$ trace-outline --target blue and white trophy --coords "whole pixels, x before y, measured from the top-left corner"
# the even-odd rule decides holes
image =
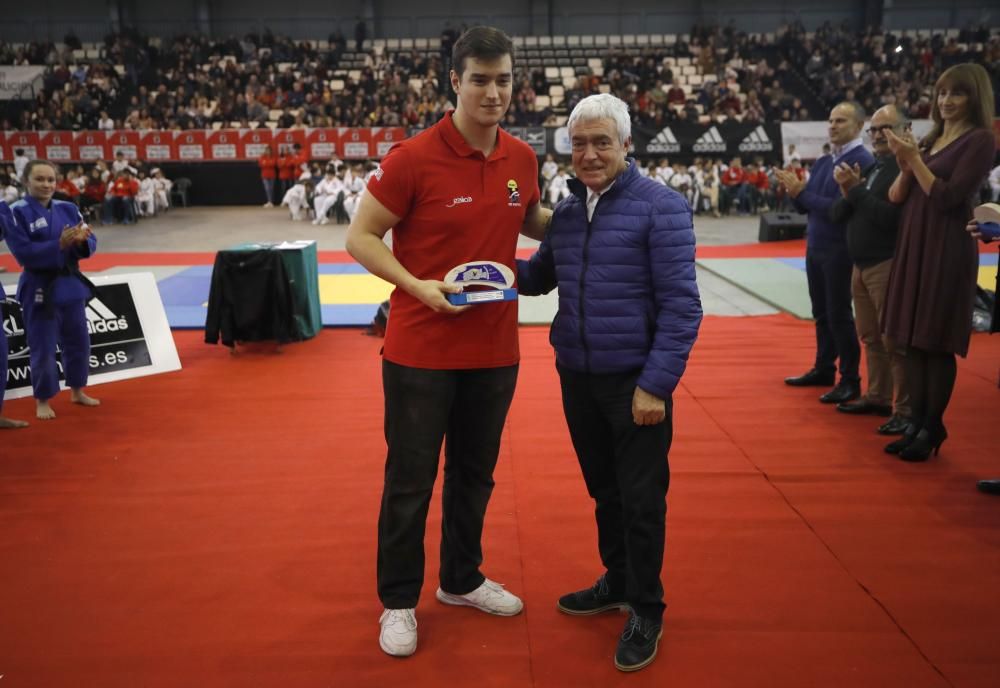
[[[974,218],[977,222],[979,231],[982,236],[984,241],[992,241],[1000,238],[1000,204],[994,203],[987,203],[974,208]]]
[[[462,286],[463,293],[445,295],[448,301],[454,305],[466,305],[516,300],[518,291],[512,287],[514,280],[513,271],[506,265],[493,261],[471,261],[455,266],[446,274],[443,281],[447,284]]]

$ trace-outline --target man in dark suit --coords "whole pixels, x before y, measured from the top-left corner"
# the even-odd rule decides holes
[[[839,359],[840,381],[834,388],[820,397],[822,403],[843,403],[860,397],[860,380],[859,371],[860,353],[851,306],[851,275],[853,266],[847,248],[845,224],[833,222],[830,217],[830,208],[842,196],[832,171],[840,164],[867,169],[875,160],[864,147],[861,134],[865,119],[865,111],[855,102],[842,102],[832,109],[828,120],[831,154],[820,157],[814,164],[809,181],[805,183],[791,171],[776,170],[775,175],[786,190],[797,210],[808,214],[807,227],[806,272],[816,330],[817,350],[813,367],[801,376],[786,378],[786,384],[794,386],[826,386],[834,384]]]
[[[832,205],[830,215],[834,222],[845,223],[848,252],[853,263],[852,286],[857,333],[865,347],[868,372],[868,392],[857,400],[837,404],[837,410],[845,413],[891,416],[877,431],[881,434],[902,434],[910,415],[909,398],[904,375],[905,349],[882,337],[880,324],[892,265],[901,207],[888,202],[888,190],[899,173],[898,165],[888,145],[887,131],[901,133],[909,128],[909,123],[894,105],[887,105],[875,112],[867,130],[876,159],[867,169],[842,163],[834,168],[833,174],[843,196]]]

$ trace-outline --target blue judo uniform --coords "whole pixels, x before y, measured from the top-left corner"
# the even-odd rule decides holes
[[[2,314],[0,314],[0,412],[2,412],[4,398],[7,382],[8,360],[8,344],[3,324]],[[14,224],[14,219],[11,211],[8,205],[4,201],[0,201],[0,241],[1,243]],[[0,300],[6,297],[0,292]]]
[[[62,353],[62,361],[66,384],[72,388],[86,387],[89,371],[90,340],[85,309],[86,303],[92,295],[89,286],[79,273],[78,260],[91,256],[96,250],[96,237],[90,236],[85,244],[75,244],[64,250],[59,248],[59,240],[63,230],[79,223],[82,219],[78,208],[72,203],[52,199],[47,209],[31,196],[14,203],[11,207],[15,221],[7,236],[8,247],[23,269],[18,285],[17,296],[23,311],[30,356],[31,374],[34,397],[39,400],[49,400],[59,391],[59,379],[56,358],[57,345]]]

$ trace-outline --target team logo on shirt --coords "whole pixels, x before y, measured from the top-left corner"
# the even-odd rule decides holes
[[[374,176],[377,181],[381,181],[382,180],[383,172],[384,174],[383,168],[379,167],[374,171]]]
[[[509,179],[507,182],[507,188],[509,197],[508,200],[508,205],[511,207],[521,207],[520,198],[520,194],[517,181],[513,179]]]
[[[29,228],[29,232],[32,232],[43,229],[48,227],[47,221],[45,217],[40,217],[28,224]]]

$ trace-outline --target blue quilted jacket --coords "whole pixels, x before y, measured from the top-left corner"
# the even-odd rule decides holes
[[[669,398],[684,371],[702,319],[702,310],[695,277],[695,241],[691,209],[683,196],[639,174],[633,160],[627,168],[598,202],[591,222],[586,217],[586,187],[576,179],[570,181],[571,195],[556,207],[547,237],[529,261],[517,260],[519,293],[536,296],[559,286],[559,308],[549,336],[560,365],[574,371],[598,374],[641,370],[637,386],[661,398]]]

